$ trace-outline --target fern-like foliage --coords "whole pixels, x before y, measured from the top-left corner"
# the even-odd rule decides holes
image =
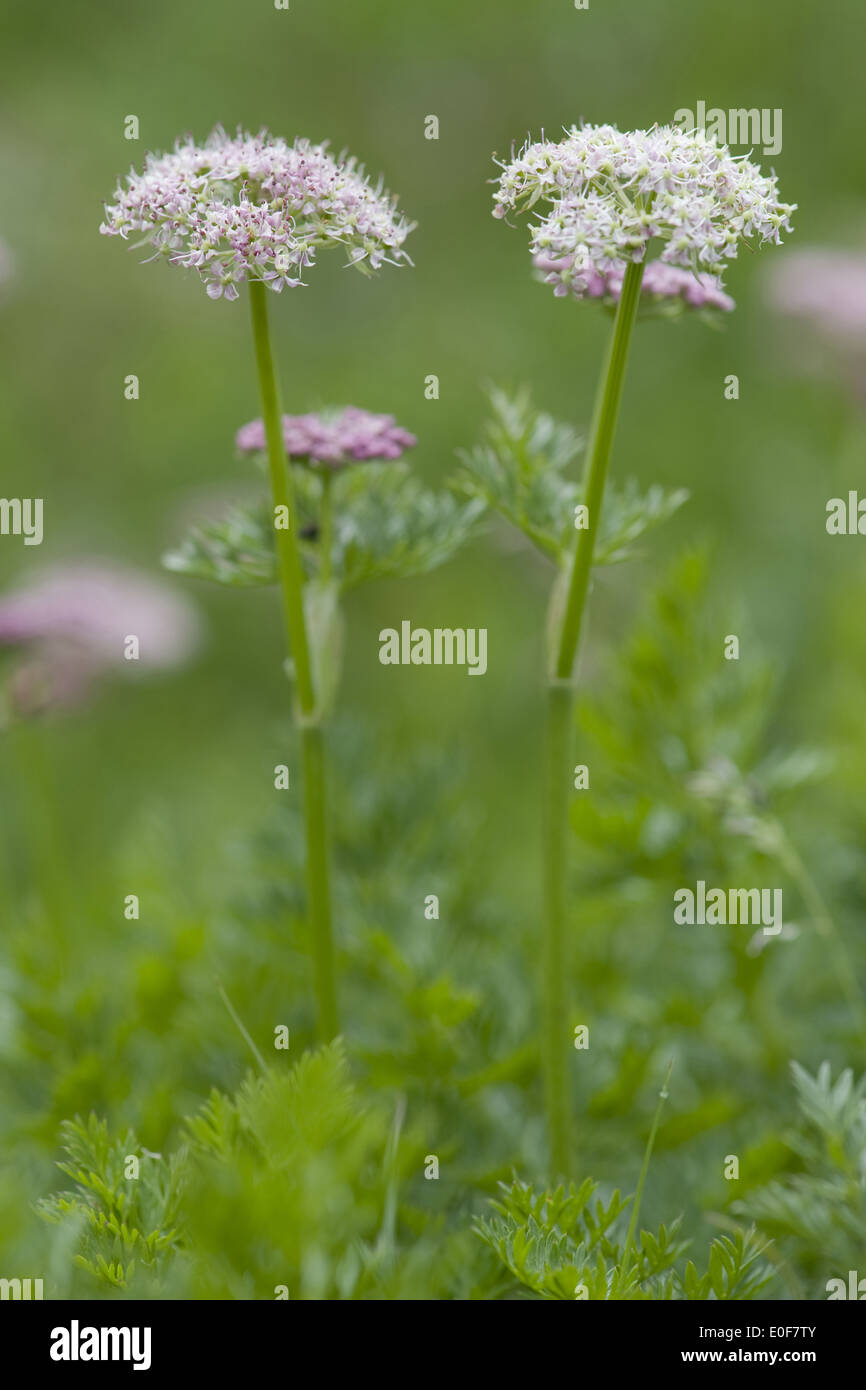
[[[752,1221],[769,1236],[776,1238],[800,1297],[826,1298],[829,1279],[847,1279],[850,1269],[866,1276],[866,1075],[855,1082],[853,1072],[846,1068],[834,1080],[830,1063],[823,1062],[814,1076],[796,1063],[791,1063],[800,1112],[798,1125],[784,1136],[796,1168],[793,1172],[773,1180],[734,1204],[733,1210]]]
[[[177,548],[163,556],[163,566],[171,571],[233,587],[269,586],[277,583],[278,573],[269,509],[263,500],[247,506],[235,506],[223,518],[206,522],[193,528]]]
[[[408,1298],[440,1286],[446,1297],[476,1278],[467,1268],[484,1269],[472,1256],[475,1243],[467,1231],[444,1232],[422,1212],[413,1213],[411,1238],[401,1244],[399,1191],[408,1163],[401,1142],[401,1113],[395,1122],[383,1106],[363,1102],[351,1079],[341,1043],[304,1054],[294,1066],[275,1065],[245,1079],[232,1096],[214,1091],[202,1108],[185,1122],[183,1141],[169,1159],[143,1151],[131,1132],[112,1140],[105,1123],[94,1118],[64,1125],[63,1140],[68,1159],[59,1166],[75,1183],[74,1190],[52,1196],[38,1204],[42,1217],[59,1228],[54,1265],[72,1264],[83,1280],[72,1288],[73,1295],[247,1300]],[[140,1156],[138,1171],[129,1166],[130,1156]]]
[[[500,1201],[492,1203],[495,1215],[478,1221],[473,1229],[496,1254],[513,1279],[512,1293],[524,1292],[535,1298],[581,1300],[753,1299],[773,1275],[761,1257],[766,1244],[752,1232],[714,1239],[708,1250],[705,1270],[700,1274],[692,1261],[682,1264],[688,1242],[681,1239],[679,1218],[653,1232],[642,1230],[633,1250],[628,1251],[623,1216],[633,1199],[616,1192],[605,1202],[596,1196],[599,1186],[588,1178],[580,1184],[539,1192],[527,1183],[502,1184]]]
[[[404,461],[356,465],[335,475],[332,482],[333,528],[331,558],[332,573],[341,590],[348,590],[370,580],[389,577],[407,577],[427,572],[446,562],[475,529],[484,506],[477,499],[466,503],[451,493],[428,490]],[[278,574],[271,515],[265,500],[234,509],[224,518],[195,528],[178,547],[163,558],[169,570],[235,587],[246,587],[277,584]],[[321,539],[317,528],[321,514],[322,476],[305,467],[294,471],[296,520],[306,574],[314,576],[321,566]]]
[[[478,500],[524,532],[539,550],[559,565],[573,553],[575,538],[575,509],[583,500],[583,486],[566,472],[583,450],[583,440],[571,427],[535,410],[526,389],[511,396],[494,386],[489,392],[491,415],[484,428],[482,442],[472,449],[458,453],[462,464],[455,483],[467,496]],[[623,485],[609,484],[593,556],[595,565],[608,565],[628,559],[639,536],[674,513],[687,499],[688,493],[682,489],[670,492],[654,485],[643,495],[633,479]]]
[[[369,580],[388,577],[405,577],[425,573],[442,565],[474,532],[484,509],[479,500],[464,502],[450,492],[435,492],[425,487],[402,462],[377,467],[367,479],[359,470],[347,470],[338,478],[335,490],[335,567],[343,588],[349,589]]]
[[[183,1147],[167,1160],[143,1150],[132,1131],[112,1140],[106,1123],[90,1115],[86,1121],[78,1117],[62,1125],[62,1142],[67,1158],[57,1166],[75,1183],[73,1188],[39,1202],[39,1211],[48,1222],[78,1229],[74,1264],[106,1290],[147,1292],[165,1271],[178,1250],[180,1211],[188,1158]]]
[[[365,1274],[365,1260],[383,1217],[385,1179],[383,1161],[387,1145],[387,1121],[382,1112],[363,1107],[350,1080],[340,1044],[304,1055],[291,1070],[270,1069],[264,1076],[249,1076],[231,1099],[215,1092],[188,1129],[196,1180],[187,1203],[187,1239],[192,1261],[192,1283],[196,1297],[275,1298],[275,1290],[284,1285],[291,1298],[342,1298],[355,1296]]]

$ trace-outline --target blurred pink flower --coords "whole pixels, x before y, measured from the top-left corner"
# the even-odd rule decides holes
[[[397,459],[417,442],[415,437],[399,426],[392,415],[377,415],[355,407],[348,407],[338,412],[294,416],[284,415],[282,419],[284,444],[290,458],[302,459],[336,470],[355,462]],[[262,452],[266,446],[263,422],[259,419],[242,426],[236,434],[236,446],[244,454]]]
[[[816,247],[794,251],[773,266],[768,282],[767,296],[771,306],[783,313],[810,319],[828,335],[848,345],[866,342],[866,254]]]
[[[167,669],[183,663],[198,645],[200,626],[194,606],[168,585],[143,573],[117,564],[88,561],[46,571],[34,581],[0,597],[0,648],[22,649],[23,658],[13,670],[8,692],[15,711],[24,714],[79,704],[99,677],[128,666],[141,670]],[[129,637],[137,638],[139,658],[131,661],[124,655]]]

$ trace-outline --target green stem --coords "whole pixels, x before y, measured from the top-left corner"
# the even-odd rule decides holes
[[[282,433],[281,407],[269,336],[265,284],[250,282],[252,324],[260,386],[274,511],[285,507],[289,525],[286,529],[274,527],[286,629],[297,685],[303,769],[307,889],[312,940],[317,1011],[317,1033],[321,1041],[330,1041],[338,1031],[331,915],[325,777],[324,738],[316,706],[302,592],[303,576],[296,537],[291,478]]]
[[[319,543],[320,547],[321,567],[320,576],[324,585],[330,582],[332,571],[333,528],[332,481],[332,474],[326,465],[322,465],[321,477],[322,483]]]
[[[572,687],[563,683],[550,685],[548,689],[544,816],[544,874],[545,930],[543,944],[543,1008],[542,1061],[552,1177],[570,1177],[571,1121],[567,1066],[567,977],[565,967],[565,920],[570,738],[574,701]]]
[[[625,275],[608,355],[597,392],[587,454],[584,500],[588,510],[588,525],[578,533],[561,623],[554,635],[553,677],[548,688],[544,844],[545,933],[543,947],[543,1070],[551,1165],[556,1176],[570,1176],[571,1146],[571,1109],[568,1080],[566,923],[569,782],[571,777],[574,700],[573,675],[578,652],[609,458],[614,436],[631,333],[637,315],[643,271],[642,264],[630,264]]]
[[[338,1032],[334,955],[331,920],[324,742],[322,726],[305,723],[301,728],[305,806],[307,881],[310,910],[318,1011],[318,1033],[321,1041],[331,1041]]]
[[[220,980],[216,977],[215,985],[228,1013],[253,1055],[263,1074],[267,1074],[268,1068],[263,1056],[233,1005]]]
[[[579,531],[575,556],[573,561],[556,665],[557,679],[571,680],[578,650],[583,616],[600,516],[609,458],[614,437],[631,334],[639,303],[644,263],[631,263],[626,270],[616,314],[609,352],[596,397],[587,453],[586,485],[583,501],[588,511],[588,525]]]
[[[302,591],[303,577],[296,535],[291,476],[287,461],[282,431],[282,414],[269,334],[266,296],[268,292],[263,282],[253,280],[250,284],[250,299],[253,333],[259,379],[275,522],[278,508],[284,509],[289,523],[283,527],[274,526],[288,643],[294,666],[301,712],[306,719],[314,714],[314,697],[309,649],[304,616]]]
[[[609,1296],[613,1299],[621,1286],[627,1281],[631,1260],[631,1254],[637,1229],[644,1188],[664,1104],[669,1095],[668,1088],[673,1066],[673,1058],[669,1064],[664,1084],[660,1092],[650,1132],[645,1150],[643,1162],[632,1206],[631,1216],[621,1262]]]

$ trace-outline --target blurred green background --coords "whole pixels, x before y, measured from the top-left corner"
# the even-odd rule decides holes
[[[491,220],[491,153],[581,119],[630,127],[668,121],[679,106],[782,107],[785,144],[774,161],[782,197],[799,205],[791,244],[860,245],[865,227],[860,0],[824,4],[601,0],[578,12],[568,0],[439,0],[439,4],[296,0],[282,13],[265,0],[29,7],[6,3],[0,101],[0,236],[14,255],[15,275],[0,292],[0,423],[4,495],[45,497],[45,544],[0,540],[0,588],[56,561],[95,554],[129,560],[151,572],[209,493],[243,493],[250,475],[234,456],[233,432],[259,413],[246,302],[211,303],[198,281],[98,236],[101,208],[123,171],[187,131],[202,140],[215,123],[329,140],[380,172],[418,226],[407,245],[416,266],[366,280],[324,255],[305,288],[272,303],[272,331],[288,411],[346,402],[393,414],[420,439],[411,463],[434,484],[453,473],[455,449],[475,442],[486,411],[483,383],[529,384],[539,407],[585,426],[609,323],[596,307],[558,301],[531,277],[525,234]],[[199,1084],[173,1057],[177,1024],[144,1001],[204,993],[223,965],[215,921],[251,871],[243,843],[273,812],[272,768],[288,748],[277,597],[181,584],[207,615],[207,645],[191,669],[155,681],[107,685],[89,707],[0,750],[4,934],[20,932],[33,903],[41,844],[71,894],[63,970],[53,941],[32,929],[33,973],[54,984],[25,1019],[4,944],[1,1042],[9,1057],[42,1049],[38,1081],[12,1069],[3,1123],[8,1154],[28,1157],[30,1187],[44,1186],[58,1119],[91,1105],[142,1126],[156,1145]],[[805,849],[819,853],[830,813],[863,831],[866,542],[825,535],[825,503],[863,480],[863,412],[833,354],[811,344],[812,371],[800,369],[810,330],[774,319],[763,302],[767,267],[787,249],[740,257],[726,277],[739,308],[716,334],[698,321],[641,324],[634,345],[613,463],[616,474],[691,489],[690,504],[650,538],[640,563],[603,572],[596,586],[584,676],[591,690],[606,653],[616,653],[649,585],[682,547],[708,543],[719,636],[738,630],[745,664],[761,649],[778,679],[773,738],[826,746],[838,755],[831,793],[809,793],[801,822]],[[549,575],[534,555],[497,528],[446,568],[420,580],[378,584],[351,598],[342,721],[368,743],[366,774],[399,785],[408,805],[425,794],[412,769],[418,754],[459,769],[458,800],[473,813],[462,846],[479,904],[493,892],[530,931],[538,910],[538,786],[543,618]],[[423,626],[487,627],[490,669],[482,681],[454,669],[396,670],[378,664],[378,631],[406,619]],[[233,1085],[245,1061],[228,1027],[225,1053],[200,1059],[204,1078]],[[142,922],[125,923],[119,903],[128,891],[142,894]],[[113,980],[111,1041],[99,1037],[106,980]],[[143,1010],[154,1042],[128,1036],[121,1024]],[[809,1064],[823,1055],[805,1025],[799,1055]],[[723,399],[724,376],[740,376],[740,400]],[[141,400],[124,400],[126,374],[140,376]],[[123,139],[126,115],[139,116],[140,141]],[[440,400],[424,400],[424,378],[439,375]],[[423,138],[427,115],[439,116],[439,141]],[[233,940],[232,951],[256,959],[257,945]],[[335,753],[336,794],[350,771]],[[195,1022],[181,1045],[195,1050]]]

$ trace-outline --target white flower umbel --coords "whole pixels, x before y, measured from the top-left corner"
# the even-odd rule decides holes
[[[671,125],[623,133],[610,124],[567,129],[563,140],[528,143],[516,158],[499,164],[503,171],[496,184],[494,216],[503,217],[510,211],[545,209],[531,230],[531,255],[556,269],[545,276],[560,296],[572,292],[579,297],[596,293],[599,280],[622,274],[629,262],[655,262],[714,276],[719,284],[726,260],[737,256],[740,243],[779,243],[796,205],[780,202],[775,174],[766,175],[746,157],[735,156],[700,129],[687,133]]]

